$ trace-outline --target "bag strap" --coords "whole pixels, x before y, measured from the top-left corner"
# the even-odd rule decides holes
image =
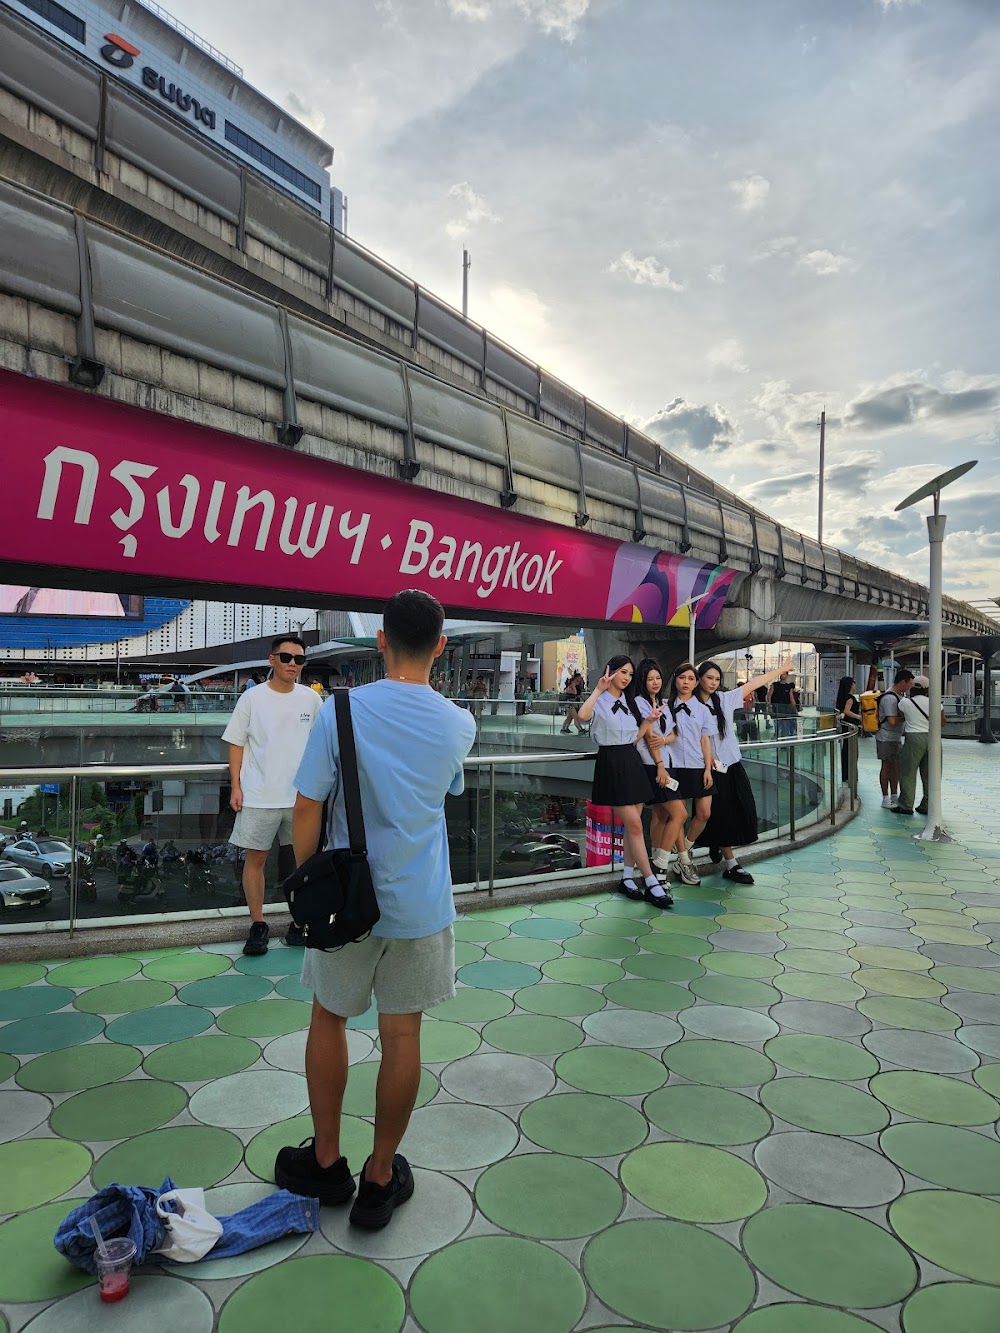
[[[344,686],[333,689],[339,744],[341,784],[344,796],[350,850],[353,855],[367,856],[366,838],[359,782],[355,739],[349,699],[349,690]]]
[[[929,720],[929,712],[926,712],[920,705],[916,698],[911,698],[910,700],[920,713],[924,716],[925,720]]]

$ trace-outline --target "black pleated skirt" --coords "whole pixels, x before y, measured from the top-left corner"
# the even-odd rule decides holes
[[[650,798],[650,786],[645,767],[634,744],[600,746],[595,763],[592,797],[593,804],[609,806],[626,806],[646,803]]]
[[[732,847],[745,846],[758,840],[758,818],[753,792],[743,763],[736,763],[729,766],[726,773],[714,772],[711,816],[695,845],[699,847]]]

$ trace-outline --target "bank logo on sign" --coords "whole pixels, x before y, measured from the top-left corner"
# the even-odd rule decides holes
[[[141,54],[140,49],[136,47],[117,34],[110,33],[105,35],[106,44],[100,48],[100,54],[106,62],[122,70],[131,68],[135,59]]]

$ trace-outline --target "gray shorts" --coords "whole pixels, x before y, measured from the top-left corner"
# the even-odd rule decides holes
[[[264,808],[244,806],[237,814],[229,842],[239,848],[269,852],[277,835],[279,846],[291,845],[292,840],[292,808]]]
[[[880,760],[893,761],[898,761],[902,748],[902,742],[893,740],[891,741],[876,739],[876,755]]]
[[[335,951],[305,950],[301,980],[325,1010],[346,1018],[358,1016],[369,1010],[373,991],[379,1013],[400,1014],[422,1012],[455,995],[454,932],[450,926],[430,936],[410,939],[381,938],[373,936]]]

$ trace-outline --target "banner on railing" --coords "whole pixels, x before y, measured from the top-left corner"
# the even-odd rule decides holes
[[[686,624],[686,601],[699,596],[697,623],[707,629],[716,625],[736,570],[592,534],[258,442],[9,372],[0,372],[0,440],[3,444],[5,493],[10,497],[0,536],[0,579],[14,578],[11,565],[107,574],[114,591],[148,587],[148,578],[167,579],[187,590],[251,589],[309,597],[384,600],[402,587],[419,587],[436,595],[449,610],[488,616],[545,616],[574,623],[616,621]]]

